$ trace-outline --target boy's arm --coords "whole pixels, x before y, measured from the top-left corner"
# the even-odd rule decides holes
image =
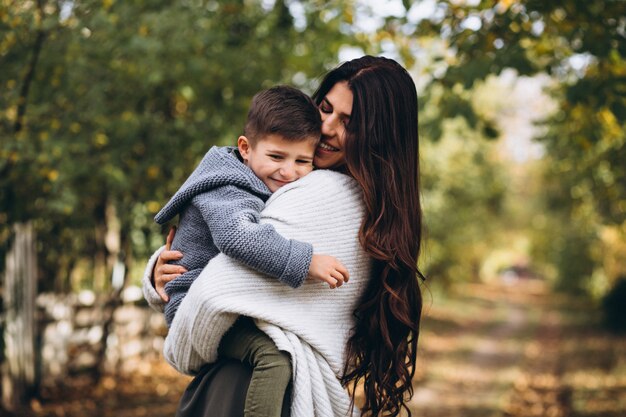
[[[214,243],[220,252],[239,261],[256,270],[274,277],[294,288],[299,287],[307,277],[313,254],[312,245],[307,243],[285,238],[278,233],[272,225],[259,223],[260,213],[265,206],[263,200],[242,189],[230,185],[221,187],[199,195],[193,199],[193,204],[198,207],[211,232]]]

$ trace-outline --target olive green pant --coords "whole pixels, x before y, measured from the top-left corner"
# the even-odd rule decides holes
[[[253,371],[245,402],[244,417],[280,417],[284,398],[288,386],[291,380],[292,372],[290,357],[287,353],[280,351],[270,337],[257,328],[249,317],[241,317],[229,331],[223,337],[219,347],[219,355],[238,360],[252,367]]]

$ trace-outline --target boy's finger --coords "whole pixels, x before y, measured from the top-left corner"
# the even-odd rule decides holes
[[[338,271],[334,270],[336,271],[331,272],[331,277],[335,279],[336,281],[336,286],[339,287],[344,283],[344,278],[342,274]]]
[[[326,283],[328,283],[330,289],[334,289],[337,287],[337,283],[335,279],[332,277],[328,277],[323,279]]]
[[[349,280],[349,272],[348,270],[343,264],[339,263],[339,264],[336,268],[342,275],[346,284]]]

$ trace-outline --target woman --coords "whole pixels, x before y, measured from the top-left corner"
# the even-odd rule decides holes
[[[398,415],[412,392],[411,380],[414,373],[422,303],[418,277],[423,278],[417,267],[421,238],[421,209],[419,199],[417,113],[417,97],[414,84],[408,72],[393,60],[366,56],[343,64],[327,74],[314,96],[322,117],[322,140],[317,150],[314,163],[316,167],[344,173],[353,179],[348,181],[345,175],[324,180],[324,174],[306,176],[302,181],[312,177],[300,190],[282,189],[269,201],[265,210],[272,211],[271,204],[289,206],[286,202],[306,199],[312,193],[317,193],[316,198],[307,203],[317,214],[327,216],[321,227],[334,220],[338,211],[326,208],[324,203],[327,192],[341,192],[340,196],[359,196],[340,206],[340,214],[360,212],[340,224],[356,224],[359,246],[355,257],[360,258],[358,250],[364,251],[372,262],[346,262],[351,275],[350,283],[342,287],[343,295],[349,290],[352,298],[338,299],[337,308],[349,308],[352,316],[331,317],[331,321],[350,327],[340,338],[343,350],[339,356],[323,341],[316,340],[316,331],[287,328],[288,333],[320,353],[342,384],[353,392],[357,384],[363,384],[365,397],[360,410],[366,414]],[[159,290],[179,273],[178,267],[164,263],[180,255],[165,250],[161,255],[154,270],[155,287]],[[188,318],[187,323],[180,326],[181,331],[170,344],[195,345],[196,350],[203,350],[206,339],[189,325],[195,318]],[[292,326],[280,316],[270,318],[268,327],[261,328],[280,344],[282,335],[280,325]],[[211,297],[209,293],[193,297],[191,288],[186,317],[205,307],[202,297]],[[237,268],[223,259],[223,265],[214,268],[210,262],[203,275],[217,272],[224,273],[224,268]],[[343,260],[337,253],[349,242],[343,242],[333,247],[332,243],[323,250]],[[158,303],[155,289],[148,285],[146,296],[153,305]],[[299,401],[298,380],[296,375],[292,408]],[[268,323],[268,317],[263,310],[262,322],[256,324],[263,326]],[[172,362],[182,358],[186,361],[191,353],[187,352],[176,359],[167,358]],[[337,372],[337,357],[343,360],[341,372]],[[280,233],[298,233],[285,227]],[[319,191],[316,181],[327,182]],[[215,353],[205,350],[205,359]],[[281,308],[274,304],[270,313]],[[281,297],[290,297],[291,293],[281,293]],[[297,368],[297,358],[290,352]],[[341,327],[330,330],[341,332]],[[358,185],[356,194],[353,185]]]

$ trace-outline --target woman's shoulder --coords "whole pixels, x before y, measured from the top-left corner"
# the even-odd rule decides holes
[[[354,179],[348,175],[333,171],[319,169],[321,170],[316,170],[294,182],[282,188],[277,193],[282,191],[284,192],[294,188],[320,189],[324,189],[328,192],[359,192],[360,188]]]
[[[361,201],[361,190],[357,182],[350,176],[333,171],[327,170],[316,170],[300,179],[281,188],[272,195],[265,205],[269,205],[275,201],[294,200],[301,204],[312,204],[316,206],[321,206],[326,201],[347,204],[352,204]]]

